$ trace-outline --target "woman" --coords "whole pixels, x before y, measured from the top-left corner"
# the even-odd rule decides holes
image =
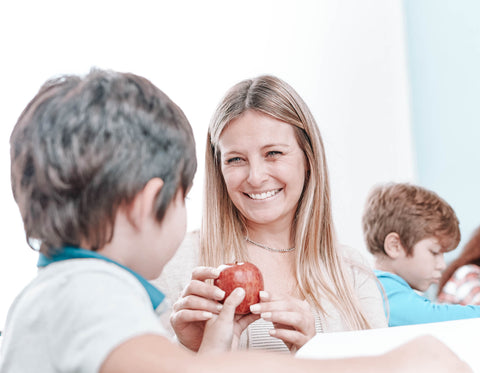
[[[282,80],[272,76],[261,76],[255,79],[242,81],[230,89],[219,105],[210,124],[206,146],[204,212],[199,238],[189,237],[170,267],[185,267],[185,261],[198,260],[191,254],[200,248],[198,261],[203,267],[196,268],[190,281],[175,304],[171,322],[177,336],[184,345],[193,350],[198,349],[205,321],[221,307],[218,302],[224,295],[207,280],[215,278],[219,274],[213,269],[221,264],[235,261],[249,261],[257,265],[263,273],[266,292],[261,292],[261,303],[252,307],[252,314],[238,318],[237,334],[243,331],[239,341],[240,347],[290,351],[294,352],[318,332],[354,330],[386,326],[381,296],[371,271],[358,253],[337,243],[332,218],[328,173],[321,135],[310,110],[295,90]],[[170,288],[175,277],[166,269],[163,281]]]
[[[438,301],[444,303],[449,303],[465,305],[480,305],[480,227],[475,231],[470,239],[457,259],[450,264],[443,273],[439,284],[438,293]]]

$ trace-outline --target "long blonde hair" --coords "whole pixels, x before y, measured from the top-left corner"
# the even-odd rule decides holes
[[[277,77],[267,75],[242,81],[231,88],[220,103],[210,123],[206,144],[204,205],[201,232],[201,261],[203,265],[215,266],[234,260],[247,260],[245,237],[246,229],[245,220],[229,198],[221,172],[218,142],[223,129],[233,120],[248,110],[258,111],[294,126],[297,140],[306,157],[309,171],[305,181],[304,189],[298,205],[292,229],[294,245],[297,249],[295,263],[295,274],[299,292],[316,308],[325,314],[320,299],[325,296],[338,309],[344,320],[352,329],[365,329],[370,327],[351,284],[346,275],[346,265],[338,253],[332,217],[329,180],[323,143],[318,127],[308,107],[292,87]]]

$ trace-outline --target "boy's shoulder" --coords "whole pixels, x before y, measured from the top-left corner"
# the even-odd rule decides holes
[[[6,324],[2,348],[13,364],[21,363],[31,353],[29,349],[21,348],[18,343],[12,343],[28,336],[31,345],[36,345],[36,353],[34,357],[30,356],[32,366],[37,366],[39,371],[51,371],[47,367],[56,365],[59,371],[76,370],[80,371],[80,367],[88,366],[90,371],[98,371],[100,366],[112,349],[120,343],[136,336],[146,334],[168,335],[152,308],[148,295],[138,280],[130,273],[114,264],[94,259],[71,259],[50,264],[39,271],[35,279],[19,294],[10,308]],[[78,364],[77,369],[72,368],[71,364]],[[20,371],[33,371],[29,368]],[[70,365],[68,370],[64,364]]]
[[[144,289],[137,279],[128,272],[117,265],[102,260],[92,259],[71,259],[53,263],[38,270],[37,276],[28,284],[18,296],[18,301],[25,302],[35,302],[36,304],[51,303],[56,299],[63,299],[63,301],[75,303],[80,302],[84,296],[93,296],[94,293],[103,293],[107,294],[116,288],[121,289],[132,294],[134,293],[143,298],[145,293]]]

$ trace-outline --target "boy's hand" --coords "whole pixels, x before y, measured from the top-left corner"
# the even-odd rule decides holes
[[[242,315],[235,315],[235,308],[242,302],[245,296],[245,290],[241,288],[236,288],[225,301],[222,309],[218,316],[213,316],[206,324],[202,343],[198,352],[222,352],[227,351],[237,347],[241,332],[252,322],[260,317],[254,314]]]
[[[216,317],[224,307],[219,301],[224,299],[226,293],[219,288],[206,282],[209,279],[214,279],[219,276],[219,272],[216,268],[208,267],[197,267],[193,270],[191,282],[184,289],[181,296],[173,306],[173,311],[170,317],[170,321],[178,339],[183,345],[193,351],[198,351],[202,342],[207,321]],[[233,331],[236,337],[239,337],[241,333],[250,323],[259,318],[259,316],[250,314],[245,316],[237,315],[231,320],[234,320]]]

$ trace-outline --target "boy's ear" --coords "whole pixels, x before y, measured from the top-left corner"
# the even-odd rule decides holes
[[[400,257],[405,256],[405,250],[401,243],[400,237],[399,237],[398,233],[394,232],[390,232],[385,238],[384,243],[384,250],[387,255],[388,256],[392,259],[395,259]]]
[[[162,188],[164,184],[163,180],[160,178],[153,178],[148,181],[144,187],[135,197],[131,205],[131,208],[129,212],[129,217],[133,224],[138,227],[142,225],[145,219],[150,217],[153,213],[153,210],[156,199]]]

